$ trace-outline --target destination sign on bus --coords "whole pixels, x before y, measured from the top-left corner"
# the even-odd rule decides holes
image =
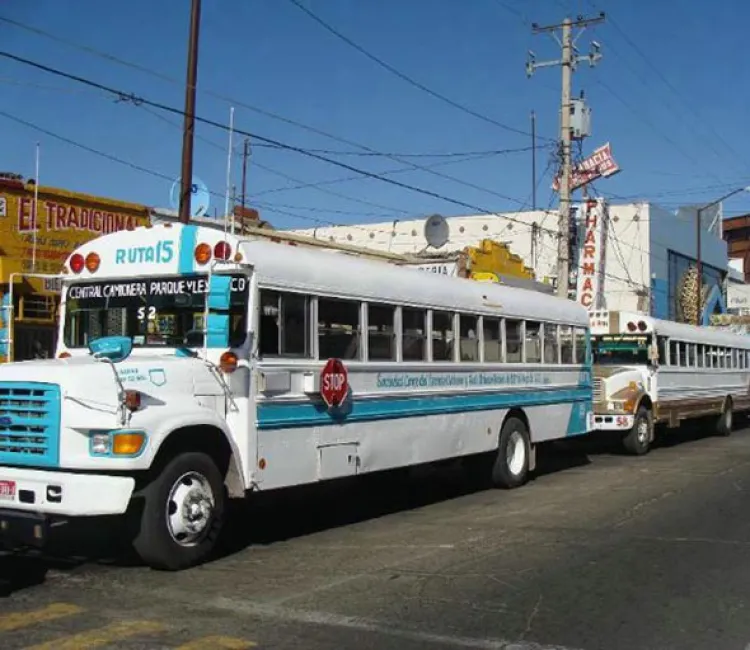
[[[194,295],[206,294],[208,290],[208,277],[195,275],[169,279],[161,278],[134,279],[106,282],[86,282],[76,283],[70,286],[67,293],[68,300],[92,300],[114,298],[142,297],[147,298],[159,296]],[[243,275],[232,275],[231,293],[240,293],[246,291],[248,284],[248,278]]]

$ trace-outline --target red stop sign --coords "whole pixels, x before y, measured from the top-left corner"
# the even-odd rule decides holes
[[[348,380],[348,374],[345,366],[340,359],[332,358],[327,361],[321,372],[320,379],[320,393],[323,400],[329,408],[340,406],[346,398],[349,389]]]

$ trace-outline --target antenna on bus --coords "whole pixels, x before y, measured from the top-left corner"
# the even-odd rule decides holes
[[[229,140],[227,158],[226,184],[224,217],[224,225],[225,239],[227,232],[227,220],[230,218],[229,213],[230,200],[231,182],[231,164],[233,152],[233,137],[234,115],[234,109],[233,105],[230,109],[229,132]],[[234,214],[234,210],[232,210],[231,221],[231,232],[233,236],[235,231]]]
[[[32,216],[33,237],[32,254],[32,272],[35,272],[36,268],[37,230],[38,232],[38,204],[39,182],[40,152],[40,143],[38,141],[35,147],[35,169],[34,192],[34,196]]]

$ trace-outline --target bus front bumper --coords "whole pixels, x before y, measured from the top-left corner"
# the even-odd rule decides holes
[[[41,515],[53,517],[80,517],[124,514],[127,509],[136,483],[132,477],[39,470],[35,469],[3,466],[0,469],[0,511]]]
[[[634,416],[631,414],[615,414],[610,413],[606,414],[594,414],[594,430],[619,431],[629,431],[634,425]]]

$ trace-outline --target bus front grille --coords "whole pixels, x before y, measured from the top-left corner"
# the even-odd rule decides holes
[[[59,463],[60,429],[60,389],[59,385],[37,382],[0,382],[0,464],[52,467]]]

